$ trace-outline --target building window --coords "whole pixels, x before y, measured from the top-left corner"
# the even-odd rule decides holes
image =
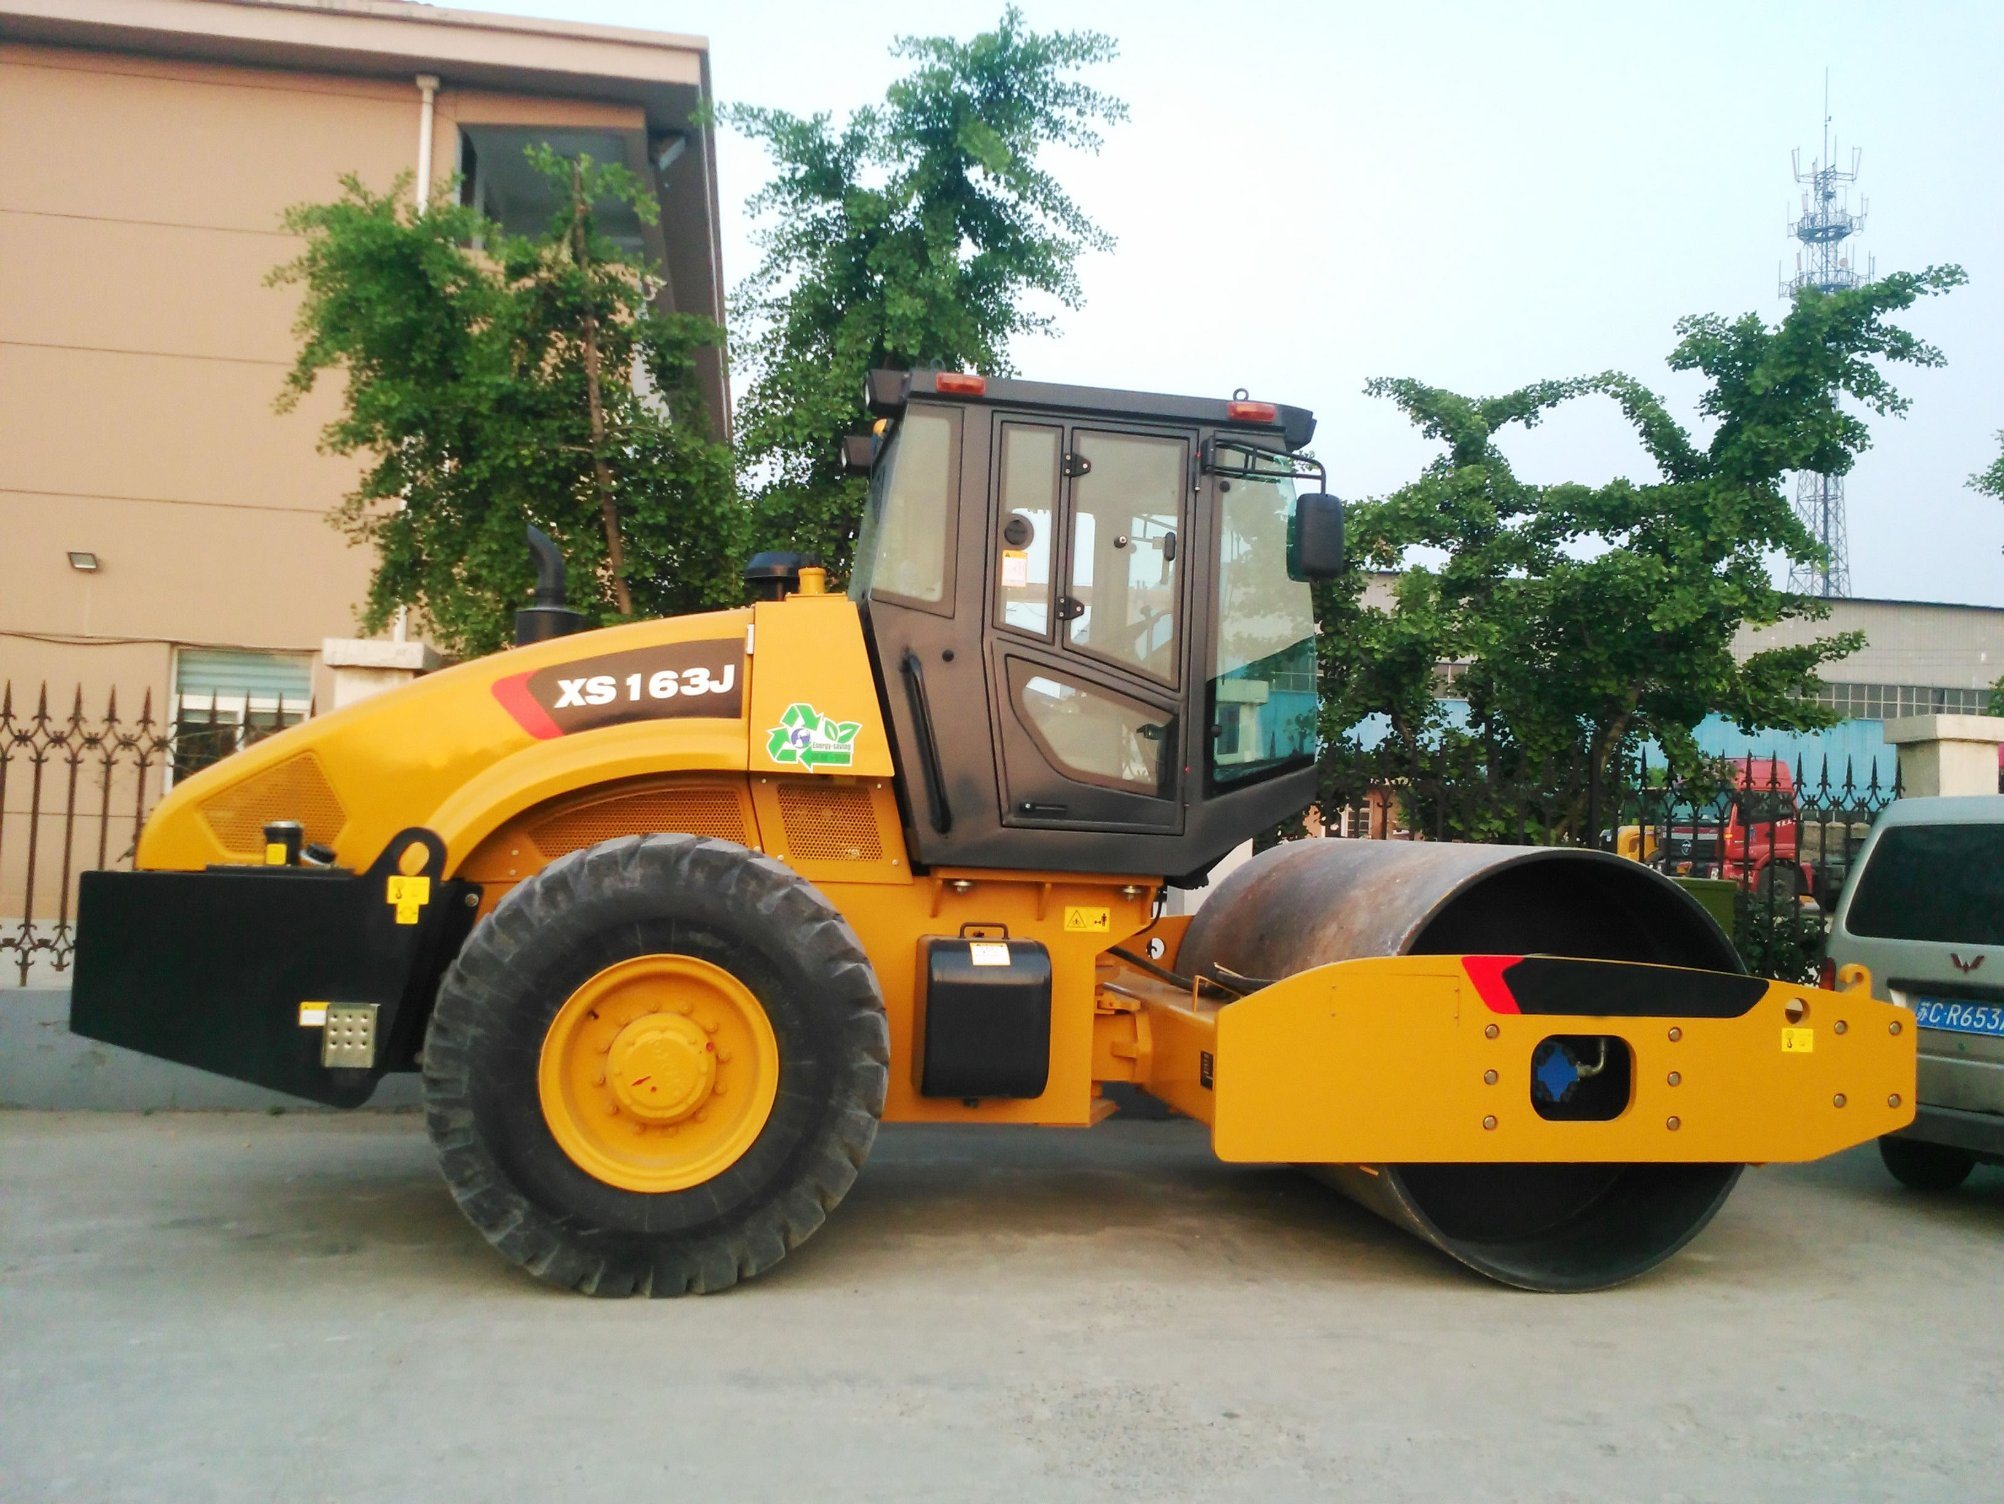
[[[1925,714],[1987,714],[1990,690],[1984,689],[1864,683],[1833,683],[1825,685],[1817,697],[1818,703],[1846,719],[1882,720]]]
[[[197,772],[235,751],[305,719],[311,712],[311,655],[185,648],[175,655],[174,737],[169,769],[170,781]]]
[[[626,136],[614,131],[465,125],[461,130],[461,202],[477,209],[508,234],[535,238],[545,233],[564,206],[563,192],[529,164],[524,153],[532,146],[545,145],[565,159],[587,155],[595,162],[634,167]],[[641,219],[629,202],[606,200],[594,205],[599,230],[635,260],[648,259]]]
[[[1459,700],[1465,698],[1466,692],[1462,682],[1472,666],[1472,660],[1449,660],[1436,663],[1433,671],[1431,693],[1435,699]]]

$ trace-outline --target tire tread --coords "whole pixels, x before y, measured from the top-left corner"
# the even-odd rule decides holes
[[[720,1292],[770,1269],[815,1232],[849,1189],[872,1148],[888,1085],[889,1028],[874,971],[850,924],[811,884],[780,862],[724,840],[677,834],[620,837],[561,857],[520,885],[477,927],[444,979],[429,1026],[423,1060],[425,1117],[445,1181],[462,1212],[495,1250],[545,1283],[597,1297]],[[485,1033],[509,1026],[490,1003],[542,937],[584,905],[643,915],[673,905],[677,893],[708,894],[725,909],[756,916],[786,933],[791,950],[813,967],[822,983],[820,1006],[843,1010],[831,1033],[841,1046],[831,1096],[791,1180],[775,1185],[743,1211],[691,1236],[615,1237],[538,1206],[512,1184],[482,1130],[474,1100],[476,1064]]]

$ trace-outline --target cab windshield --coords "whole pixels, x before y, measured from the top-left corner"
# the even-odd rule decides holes
[[[1311,759],[1316,745],[1316,699],[1313,615],[1309,585],[1288,577],[1287,530],[1296,494],[1291,477],[1242,474],[1219,478],[1219,549],[1216,572],[1216,669],[1209,683],[1210,721],[1209,774],[1214,785],[1247,782]]]

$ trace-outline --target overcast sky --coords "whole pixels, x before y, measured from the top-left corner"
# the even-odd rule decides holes
[[[1966,478],[1995,458],[2004,417],[2004,103],[2004,3],[1505,4],[1206,4],[1161,0],[1023,0],[1033,28],[1097,28],[1117,38],[1121,56],[1091,78],[1132,107],[1097,155],[1053,162],[1074,195],[1120,242],[1081,266],[1087,305],[1013,353],[1023,374],[1065,382],[1223,395],[1234,389],[1312,407],[1321,419],[1316,444],[1340,495],[1377,495],[1409,479],[1433,452],[1388,405],[1362,395],[1367,377],[1398,374],[1481,395],[1539,379],[1620,368],[1653,385],[1693,422],[1698,383],[1664,368],[1679,315],[1709,311],[1780,316],[1776,274],[1796,266],[1787,224],[1802,209],[1789,154],[1819,155],[1826,65],[1842,166],[1861,146],[1868,225],[1852,243],[1883,272],[1957,261],[1971,285],[1916,310],[1910,324],[1948,355],[1945,369],[1897,374],[1914,407],[1905,420],[1875,420],[1875,442],[1849,478],[1850,550],[1855,595],[2004,605],[2004,507],[1968,491]],[[895,32],[972,35],[1000,15],[1000,2],[878,6],[781,0],[486,0],[466,6],[708,35],[719,98],[837,114],[880,95],[898,71],[886,51]],[[1526,479],[1594,481],[1653,472],[1610,406],[1585,402],[1506,446]],[[741,204],[764,178],[763,154],[728,133],[719,145],[725,272],[734,283],[754,264]]]

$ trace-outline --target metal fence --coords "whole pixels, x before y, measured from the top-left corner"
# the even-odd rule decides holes
[[[1611,788],[1568,798],[1502,798],[1479,780],[1410,780],[1373,787],[1323,816],[1323,835],[1579,845],[1615,851],[1676,876],[1725,879],[1737,889],[1734,934],[1750,963],[1801,968],[1796,948],[1820,949],[1818,913],[1832,905],[1871,823],[1900,793],[1873,769],[1860,779],[1852,767],[1808,766],[1752,751],[1685,776],[1643,759],[1622,770]],[[114,691],[93,714],[80,687],[53,709],[46,685],[35,691],[32,710],[11,683],[0,688],[0,968],[12,968],[24,985],[33,971],[62,974],[73,956],[77,879],[87,870],[128,865],[145,815],[174,781],[313,713],[308,703],[222,692],[177,699],[163,716],[147,693],[135,717],[123,717]]]
[[[151,692],[144,694],[135,717],[121,714],[116,690],[105,693],[102,711],[88,708],[82,687],[53,702],[45,684],[28,697],[10,682],[0,687],[0,968],[12,969],[24,986],[35,972],[65,973],[74,954],[77,882],[87,870],[127,866],[146,814],[174,781],[313,713],[311,703],[224,692],[178,697],[165,715],[157,714]]]
[[[1343,837],[1591,847],[1643,862],[1674,877],[1719,880],[1731,885],[1731,933],[1748,963],[1770,975],[1807,978],[1821,959],[1823,916],[1836,904],[1854,857],[1876,819],[1901,793],[1897,776],[1888,784],[1873,766],[1861,776],[1851,762],[1833,770],[1827,758],[1813,764],[1749,750],[1738,757],[1717,759],[1686,775],[1642,758],[1621,769],[1607,786],[1545,797],[1502,790],[1477,778],[1419,778],[1378,785],[1322,814],[1323,834]]]
[[[1874,765],[1861,778],[1851,763],[1833,771],[1827,758],[1815,765],[1750,750],[1736,757],[1714,759],[1697,773],[1679,773],[1644,757],[1619,771],[1608,787],[1552,796],[1503,791],[1478,779],[1426,777],[1377,785],[1325,815],[1323,833],[1332,836],[1580,846],[1611,850],[1681,875],[1720,878],[1833,900],[1872,821],[1900,794],[1898,779],[1885,783]]]

